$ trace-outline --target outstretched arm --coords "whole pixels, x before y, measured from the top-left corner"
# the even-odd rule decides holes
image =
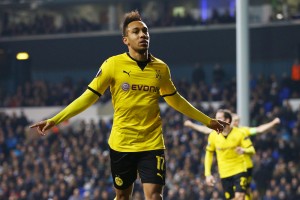
[[[178,111],[187,116],[202,123],[208,127],[218,132],[222,132],[224,128],[225,125],[230,125],[227,123],[219,120],[213,119],[212,119],[197,109],[191,104],[183,97],[179,94],[177,92],[174,94],[169,96],[165,96],[164,98],[167,103],[173,108]]]
[[[202,133],[207,134],[212,133],[210,132],[214,131],[206,126],[201,125],[191,122],[193,121],[187,120],[184,122],[184,126],[186,126],[193,129],[194,130],[195,130]]]
[[[258,134],[263,133],[268,130],[274,127],[275,125],[280,124],[280,120],[278,117],[269,122],[258,126],[256,127],[250,127],[250,135],[254,135]]]
[[[64,121],[80,113],[89,107],[97,101],[99,97],[94,93],[88,89],[81,95],[81,96],[76,99],[65,108],[52,118],[42,121],[41,121],[30,126],[30,128],[37,128],[38,133],[41,135],[45,135],[45,131],[49,130],[49,129],[63,121]]]

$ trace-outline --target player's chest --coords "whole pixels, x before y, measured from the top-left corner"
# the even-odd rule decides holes
[[[135,84],[139,85],[158,86],[159,86],[162,78],[161,70],[158,69],[150,66],[146,66],[143,70],[138,66],[121,66],[116,69],[115,74],[115,82],[118,84],[127,83],[131,85],[135,85]]]
[[[234,137],[233,135],[225,137],[221,135],[219,135],[216,139],[216,149],[219,150],[225,150],[234,149],[238,146],[240,146],[240,142],[239,138]]]

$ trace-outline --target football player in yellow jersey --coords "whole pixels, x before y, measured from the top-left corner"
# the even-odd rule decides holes
[[[128,48],[128,52],[113,56],[104,61],[99,70],[96,76],[91,82],[85,92],[52,118],[34,124],[29,127],[36,128],[40,135],[45,135],[47,130],[60,123],[78,114],[96,102],[109,86],[111,92],[114,111],[113,124],[108,143],[110,148],[111,171],[115,188],[117,200],[128,200],[131,198],[135,179],[139,176],[143,185],[145,199],[150,200],[162,200],[163,188],[165,183],[166,165],[164,153],[165,147],[163,138],[162,123],[160,115],[159,100],[162,96],[167,104],[187,116],[204,124],[210,128],[219,132],[223,131],[224,126],[228,123],[214,119],[212,119],[197,109],[178,93],[171,79],[169,68],[164,62],[149,53],[149,46],[150,38],[147,25],[142,20],[138,11],[131,11],[125,15],[123,23],[123,42]]]
[[[256,127],[248,127],[244,126],[240,127],[239,124],[240,120],[239,116],[235,113],[232,113],[232,126],[240,128],[246,135],[247,136],[255,136],[253,135],[264,133],[274,127],[275,125],[280,124],[280,120],[278,117],[267,123],[260,125]],[[209,134],[213,131],[209,128],[205,126],[194,123],[189,120],[184,121],[184,126],[186,126],[205,134]],[[248,154],[245,154],[245,160],[247,168],[247,182],[249,187],[252,179],[252,170],[253,168],[252,155]],[[246,199],[251,199],[250,196],[251,196],[249,191],[247,191]],[[248,190],[250,189],[248,186]]]
[[[254,148],[250,139],[238,128],[227,125],[221,133],[213,131],[209,134],[205,157],[205,169],[206,183],[210,186],[214,186],[215,180],[211,172],[211,168],[213,160],[214,153],[216,153],[219,173],[224,192],[225,199],[244,200],[247,188],[247,167],[246,169],[244,154],[254,154],[255,152]],[[224,121],[230,123],[232,122],[232,117],[230,111],[226,110],[218,110],[216,114],[216,119]]]
[[[241,130],[247,135],[245,136],[255,136],[253,135],[264,133],[278,124],[280,124],[280,120],[278,117],[267,123],[260,125],[256,127],[239,126],[240,118],[236,113],[233,113],[232,116],[232,126],[237,127]],[[251,196],[250,185],[252,178],[253,165],[252,156],[247,154],[246,153],[245,160],[247,168],[247,183],[248,185],[246,199],[248,200],[252,198]]]

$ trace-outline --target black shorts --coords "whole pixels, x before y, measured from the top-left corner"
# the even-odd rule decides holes
[[[137,178],[138,173],[142,183],[150,183],[162,185],[165,185],[166,165],[165,159],[164,150],[156,150],[140,152],[120,152],[110,149],[111,171],[115,188],[123,190],[127,188],[132,185]]]
[[[226,178],[222,178],[221,180],[225,196],[225,199],[230,199],[234,198],[235,195],[234,194],[235,192],[239,192],[246,193],[247,183],[247,173],[245,172],[243,172]]]
[[[251,187],[250,186],[252,179],[252,174],[253,168],[247,168],[247,187]]]

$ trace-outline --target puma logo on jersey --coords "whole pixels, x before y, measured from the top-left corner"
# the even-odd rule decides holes
[[[132,71],[126,72],[128,71],[123,70],[123,73],[126,73],[130,78],[130,72]]]

